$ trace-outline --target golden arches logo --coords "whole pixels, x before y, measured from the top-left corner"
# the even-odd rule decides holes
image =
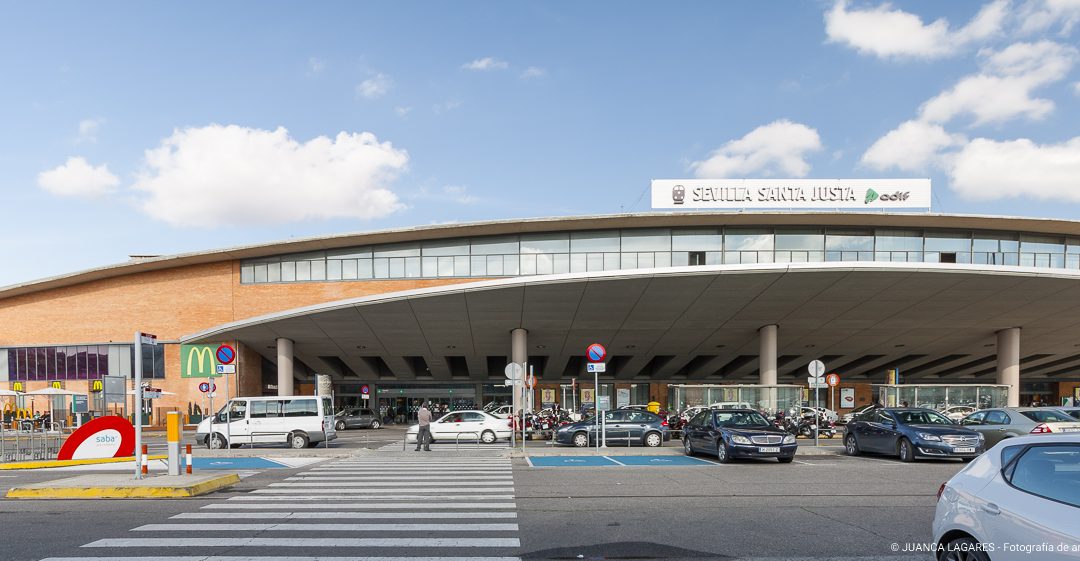
[[[103,382],[100,380],[94,380],[91,385],[90,392],[99,392],[103,391]]]
[[[54,381],[51,383],[51,387],[55,389],[63,389],[63,383],[60,381]]]
[[[204,377],[216,375],[216,365],[214,357],[214,353],[209,346],[193,346],[189,348],[187,356],[187,372],[188,376],[197,377]],[[198,368],[194,371],[192,368],[193,359],[195,359],[195,364]]]
[[[24,391],[22,382],[14,382],[12,386],[12,390],[17,392],[21,392]]]

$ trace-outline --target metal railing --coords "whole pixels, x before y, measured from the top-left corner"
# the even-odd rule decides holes
[[[0,422],[0,463],[38,460],[55,459],[59,452],[63,438],[62,423],[50,423],[44,426],[36,427],[31,424],[15,422],[13,428],[8,428]]]
[[[466,434],[470,434],[475,436],[475,440],[476,448],[479,448],[481,443],[480,434],[478,431],[461,431],[456,434],[455,441],[455,450],[458,450],[460,446],[460,441],[461,435]]]

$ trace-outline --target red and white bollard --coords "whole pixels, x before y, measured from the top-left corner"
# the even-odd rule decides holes
[[[186,448],[186,455],[185,459],[186,463],[186,474],[192,474],[192,445],[187,443]]]
[[[148,445],[144,444],[143,443],[141,451],[141,472],[144,476],[148,474]]]

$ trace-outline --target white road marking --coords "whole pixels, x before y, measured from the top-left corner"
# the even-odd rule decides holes
[[[516,509],[516,502],[449,502],[441,503],[437,502],[409,503],[370,503],[366,498],[364,502],[354,503],[313,504],[303,503],[269,504],[246,504],[216,503],[203,506],[202,509],[219,510],[250,509],[293,509],[302,510],[331,508],[336,509],[381,510],[403,510],[410,509],[421,510],[444,509],[469,509],[473,508],[492,509]],[[294,497],[272,497],[272,499],[292,500]]]
[[[375,481],[335,481],[325,482],[317,481],[313,482],[305,481],[278,482],[269,484],[268,487],[273,488],[289,487],[294,488],[320,488],[327,487],[344,489],[354,487],[363,487],[373,489],[406,485],[413,487],[432,487],[448,485],[467,487],[473,487],[495,485],[512,484],[512,481],[439,481],[431,482],[422,480],[381,482]]]
[[[351,512],[337,511],[293,512],[283,511],[281,512],[193,512],[174,515],[169,519],[223,519],[227,520],[242,519],[365,519],[373,518],[378,519],[486,519],[517,518],[517,512],[483,512],[471,511],[425,512],[421,514],[414,512]],[[240,506],[256,506],[254,505],[236,505]]]
[[[422,494],[398,495],[382,497],[378,496],[368,496],[362,497],[365,501],[387,500],[420,499],[433,501],[460,500],[468,499],[475,500],[511,500],[515,498],[515,494],[458,494],[450,495],[439,493],[441,494]],[[342,500],[343,496],[337,495],[280,496],[248,496],[229,497],[228,501],[299,501],[303,500],[336,502]],[[433,504],[428,508],[434,508]]]
[[[603,458],[608,460],[620,466],[626,467],[626,464],[625,464],[607,456],[603,456]]]
[[[463,523],[459,524],[431,523],[387,523],[373,524],[351,523],[175,523],[173,524],[148,524],[131,529],[132,531],[165,532],[194,531],[205,532],[209,531],[218,532],[245,531],[260,532],[271,531],[383,532],[467,532],[490,531],[518,531],[518,523]]]
[[[366,557],[337,557],[321,556],[317,557],[303,556],[201,556],[153,556],[154,561],[521,561],[520,557]],[[142,561],[146,557],[54,557],[45,559],[41,561]]]
[[[483,480],[487,481],[494,480],[513,480],[513,475],[472,475],[450,476],[432,476],[420,474],[409,476],[371,476],[355,475],[351,476],[345,475],[337,475],[329,476],[305,474],[286,478],[285,481],[361,481],[376,482],[399,481],[415,481],[419,478],[424,481],[466,481]]]
[[[282,538],[248,537],[226,538],[200,536],[196,539],[188,537],[182,538],[157,537],[149,538],[113,538],[101,539],[82,546],[89,548],[123,548],[128,547],[160,549],[170,547],[297,547],[302,548],[325,547],[363,547],[434,548],[452,547],[473,548],[481,547],[516,548],[521,546],[518,538],[422,538],[414,537],[392,538],[300,538],[296,537]]]
[[[513,487],[473,487],[466,489],[461,489],[457,487],[427,487],[420,489],[409,487],[399,488],[359,489],[335,489],[334,493],[343,494],[386,494],[415,493],[419,491],[427,493],[452,493],[464,490],[476,493],[487,492],[495,493],[506,492],[513,492]],[[252,491],[256,494],[297,494],[312,493],[313,489],[281,488],[266,488]]]

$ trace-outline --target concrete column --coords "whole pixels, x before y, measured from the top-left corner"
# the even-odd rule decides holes
[[[526,363],[528,358],[527,343],[527,330],[522,328],[518,328],[511,331],[511,362],[522,364]]]
[[[1008,392],[1007,407],[1018,407],[1020,398],[1020,369],[1019,365],[1020,355],[1020,328],[1009,328],[997,331],[997,384],[1008,385]]]
[[[764,385],[775,385],[777,382],[777,338],[778,326],[774,324],[764,326],[759,329],[759,384]]]
[[[276,339],[277,349],[277,361],[278,375],[277,379],[278,391],[278,396],[291,396],[294,392],[294,343],[291,339],[283,338]]]

